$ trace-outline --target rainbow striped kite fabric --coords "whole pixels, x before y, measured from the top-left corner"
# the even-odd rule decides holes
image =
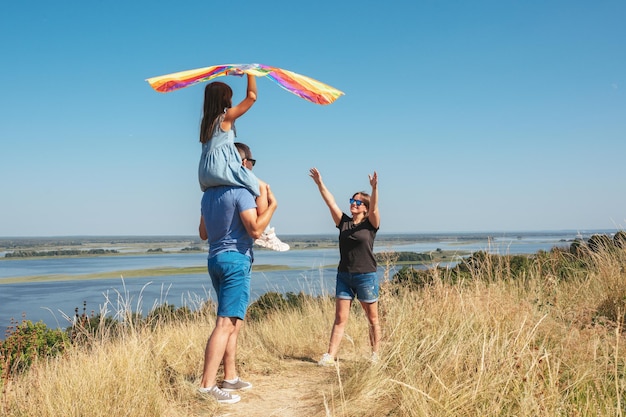
[[[344,93],[330,86],[308,77],[283,69],[260,64],[227,64],[189,70],[161,76],[153,77],[146,80],[156,92],[166,93],[199,83],[208,81],[220,76],[249,74],[259,77],[267,77],[286,90],[312,103],[323,105],[331,104]]]

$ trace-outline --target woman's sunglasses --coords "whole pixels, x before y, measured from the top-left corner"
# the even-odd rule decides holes
[[[365,203],[361,200],[357,200],[353,198],[349,198],[351,199],[349,200],[351,205],[354,204],[358,205],[356,206],[360,206]]]

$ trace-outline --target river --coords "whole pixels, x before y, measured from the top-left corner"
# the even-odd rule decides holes
[[[50,328],[66,328],[77,307],[81,314],[84,308],[87,314],[104,313],[115,316],[118,312],[130,309],[146,315],[154,306],[165,302],[194,309],[213,295],[208,274],[183,274],[153,277],[123,278],[123,274],[113,279],[61,280],[75,275],[165,267],[206,266],[206,254],[197,252],[65,258],[0,258],[0,327],[5,328],[14,320],[20,321],[24,318],[33,322],[42,321]],[[315,295],[333,292],[338,250],[334,249],[307,249],[278,252],[255,250],[255,265],[286,265],[293,269],[279,271],[253,272],[251,289],[252,300],[269,291],[286,292],[303,292]],[[437,249],[466,253],[481,250],[503,254],[535,253],[539,250],[549,250],[555,246],[565,246],[578,235],[574,232],[555,233],[530,233],[470,239],[463,235],[443,235],[435,239],[417,239],[409,243],[395,244],[393,239],[376,241],[375,251],[398,251],[429,252]],[[10,284],[1,284],[8,278],[43,275],[60,277],[56,281]],[[379,267],[379,277],[383,277],[384,270]]]

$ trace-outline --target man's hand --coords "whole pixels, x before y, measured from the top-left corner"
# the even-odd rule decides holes
[[[277,207],[277,201],[269,185],[270,184],[266,184],[267,196],[268,202],[268,206],[271,207]]]

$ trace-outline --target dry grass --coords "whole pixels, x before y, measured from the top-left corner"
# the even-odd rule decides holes
[[[385,286],[380,303],[383,322],[384,342],[380,363],[372,365],[366,359],[368,351],[366,321],[359,308],[354,308],[340,352],[338,368],[329,370],[321,386],[308,388],[319,393],[319,406],[310,409],[313,416],[623,416],[626,399],[626,341],[619,322],[597,312],[626,299],[626,253],[612,251],[594,255],[585,273],[574,279],[563,280],[547,261],[534,265],[525,276],[512,279],[506,267],[496,270],[486,268],[475,271],[472,279],[451,284],[445,272],[433,270],[433,284],[417,292]],[[220,407],[196,395],[204,345],[215,318],[210,311],[190,319],[153,326],[132,326],[119,338],[103,336],[88,347],[76,347],[58,359],[39,361],[30,371],[8,382],[0,409],[6,416],[174,416],[221,415]],[[280,382],[281,370],[287,361],[300,361],[309,367],[326,349],[335,307],[330,298],[308,299],[301,308],[273,313],[264,320],[247,323],[241,336],[239,352],[240,372],[254,381],[254,375],[272,375]],[[257,415],[281,415],[260,407]],[[308,378],[305,369],[300,378]],[[283,405],[273,404],[277,411]]]

